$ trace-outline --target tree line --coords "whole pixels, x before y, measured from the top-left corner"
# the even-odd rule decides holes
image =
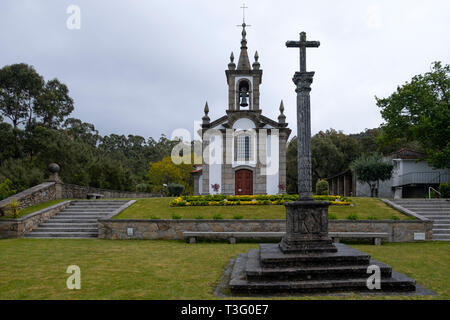
[[[47,167],[50,162],[57,162],[61,168],[60,174],[63,181],[67,183],[118,190],[138,191],[149,192],[148,176],[149,162],[157,162],[170,154],[172,148],[179,141],[172,141],[163,135],[157,140],[134,135],[120,135],[114,134],[101,136],[93,124],[87,123],[79,119],[69,117],[74,109],[74,102],[66,85],[56,79],[45,81],[32,66],[25,64],[6,65],[0,71],[0,197],[7,195],[13,191],[18,192],[40,183],[48,177]]]
[[[94,125],[69,116],[74,111],[74,102],[66,85],[55,78],[47,81],[31,66],[24,64],[14,64],[0,68],[0,199],[12,193],[21,191],[42,182],[48,176],[47,167],[50,162],[57,162],[61,167],[61,177],[63,182],[109,189],[163,193],[165,186],[171,183],[183,184],[185,193],[192,193],[191,165],[176,166],[170,160],[171,149],[180,141],[167,139],[163,134],[158,140],[132,135],[127,136],[114,134],[101,136]],[[436,168],[450,168],[450,66],[436,61],[428,73],[416,76],[401,86],[388,98],[375,98],[384,122],[379,128],[368,129],[358,134],[345,134],[334,129],[321,131],[312,137],[312,166],[313,182],[339,174],[362,163],[364,159],[374,160],[405,147],[427,154],[427,163]],[[297,144],[294,136],[287,146],[287,193],[297,193]]]

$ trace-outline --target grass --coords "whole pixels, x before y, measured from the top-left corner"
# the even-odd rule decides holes
[[[22,217],[35,212],[49,207],[62,202],[67,201],[67,199],[62,199],[60,200],[53,200],[45,202],[35,205],[22,209],[19,211],[18,218]],[[0,216],[0,219],[13,218],[12,214],[9,214],[4,216]]]
[[[240,244],[200,243],[192,245],[177,241],[86,240],[20,239],[0,240],[0,299],[217,299],[212,292],[220,280],[229,259],[252,248],[256,248],[258,244]],[[355,245],[354,247],[370,254],[376,259],[393,266],[395,270],[414,278],[420,284],[440,294],[426,299],[450,299],[450,277],[448,271],[450,267],[450,243],[429,242],[427,243],[392,243],[381,246],[365,245]],[[69,276],[66,272],[68,265],[78,265],[81,270],[81,290],[67,290],[66,281]],[[421,297],[364,297],[353,294],[348,296],[316,297],[300,297],[304,299],[421,299]]]
[[[184,219],[195,219],[201,215],[205,219],[212,219],[216,216],[220,216],[224,219],[232,219],[236,215],[240,216],[244,219],[285,219],[285,207],[281,205],[240,206],[224,207],[226,206],[196,207],[170,207],[168,203],[174,198],[151,198],[147,199],[140,199],[133,205],[114,218],[119,219],[150,219],[151,216],[156,216],[162,219],[171,219],[174,214],[180,216]],[[329,206],[329,213],[337,217],[337,219],[345,219],[349,216],[357,216],[359,220],[376,217],[377,220],[390,219],[394,216],[401,220],[410,219],[409,217],[388,206],[378,199],[368,198],[351,198],[355,206]]]

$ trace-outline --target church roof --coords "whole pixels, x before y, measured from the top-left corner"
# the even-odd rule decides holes
[[[413,150],[407,148],[403,148],[389,155],[389,156],[394,159],[406,159],[415,160],[422,159],[426,158],[426,154]]]
[[[223,128],[232,128],[234,121],[240,118],[248,118],[256,123],[256,128],[263,128],[267,125],[273,128],[279,128],[279,129],[287,127],[288,123],[280,123],[267,117],[263,115],[259,112],[254,112],[245,110],[243,111],[236,111],[229,114],[221,117],[211,122],[207,127],[210,128],[216,128],[223,125]]]

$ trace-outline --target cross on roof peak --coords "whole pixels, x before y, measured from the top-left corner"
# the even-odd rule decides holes
[[[245,9],[247,9],[249,8],[245,6],[245,4],[244,2],[242,7],[239,8],[243,9],[243,21],[241,25],[236,25],[239,27],[243,27],[245,30],[245,27],[250,27],[251,25],[246,24],[245,21]]]
[[[242,7],[239,8],[243,9],[243,24],[245,24],[245,9],[247,9],[249,8],[245,6],[245,4],[244,2]]]

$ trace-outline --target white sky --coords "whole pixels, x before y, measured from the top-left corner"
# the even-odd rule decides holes
[[[212,120],[225,114],[228,99],[225,73],[231,50],[238,60],[241,28],[236,27],[242,20],[242,1],[234,0],[126,0],[117,1],[95,0],[1,0],[0,5],[0,66],[22,62],[33,65],[47,80],[56,77],[68,85],[76,104],[73,116],[94,124],[101,134],[134,134],[157,138],[162,132],[169,136],[175,128],[193,129],[193,121],[202,119],[204,103],[208,101]],[[345,0],[291,1],[247,0],[246,23],[253,25],[246,30],[251,63],[256,49],[259,53],[263,79],[260,104],[264,115],[277,119],[280,100],[284,100],[289,127],[295,132],[296,112],[296,96],[292,76],[298,69],[298,50],[285,48],[286,40],[298,40],[299,32],[306,31],[309,39],[321,41],[321,48],[308,50],[308,70],[316,72],[311,94],[312,108],[312,133],[332,128],[353,134],[380,125],[382,121],[374,96],[385,97],[414,75],[429,71],[432,61],[450,62],[450,0],[396,0]],[[81,30],[68,30],[66,9],[73,3],[81,8]]]

